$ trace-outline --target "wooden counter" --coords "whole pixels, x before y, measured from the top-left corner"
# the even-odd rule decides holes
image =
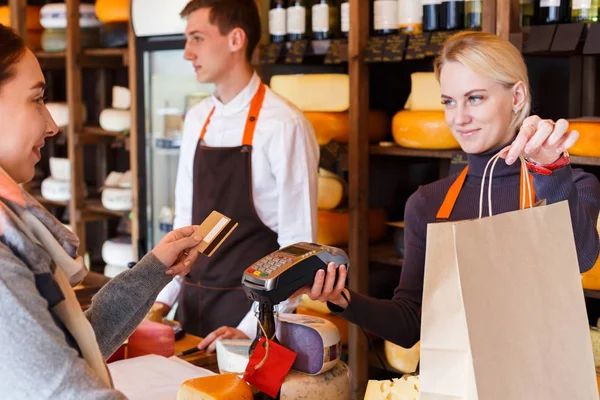
[[[212,371],[219,374],[216,353],[207,353],[202,351],[189,355],[180,357],[181,359],[191,363],[192,364]],[[176,354],[197,346],[197,345],[201,340],[201,338],[187,333],[182,339],[175,342],[175,352]]]

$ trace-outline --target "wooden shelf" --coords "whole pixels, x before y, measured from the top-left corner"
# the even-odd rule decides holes
[[[82,54],[81,63],[84,68],[101,68],[105,67],[109,68],[126,67],[129,65],[128,48],[92,48],[90,49],[83,49]],[[66,64],[66,51],[54,52],[36,51],[34,53],[43,69],[57,69],[64,68]]]
[[[90,214],[90,213],[102,215],[102,216],[115,217],[119,218],[126,215],[131,211],[114,211],[106,209],[102,204],[100,199],[86,199],[84,203],[85,205],[84,210],[83,208],[84,214]]]
[[[31,193],[34,198],[41,204],[45,206],[56,207],[68,207],[69,203],[68,201],[55,201],[49,200],[43,197],[39,191],[35,191]]]
[[[386,243],[377,244],[370,246],[369,251],[369,262],[384,264],[392,266],[396,266],[401,267],[403,264],[403,260],[398,254],[392,242],[384,242]]]
[[[584,293],[585,297],[590,298],[596,299],[600,299],[600,290],[585,290],[584,288]]]

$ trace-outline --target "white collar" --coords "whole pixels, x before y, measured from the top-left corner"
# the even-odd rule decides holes
[[[222,103],[213,93],[212,99],[215,107],[215,111],[225,115],[231,115],[236,114],[248,107],[252,100],[261,83],[261,79],[255,71],[252,76],[251,80],[249,82],[231,101],[226,104]]]

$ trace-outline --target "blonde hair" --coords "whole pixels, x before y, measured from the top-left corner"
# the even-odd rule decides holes
[[[521,109],[514,115],[510,126],[510,130],[516,130],[529,115],[531,108],[531,97],[527,69],[522,56],[518,49],[509,42],[494,34],[480,32],[464,31],[451,36],[445,43],[440,54],[434,61],[434,72],[439,83],[441,70],[446,62],[454,61],[462,64],[480,75],[487,77],[499,83],[507,88],[511,88],[520,81],[524,82],[526,89],[526,99]]]

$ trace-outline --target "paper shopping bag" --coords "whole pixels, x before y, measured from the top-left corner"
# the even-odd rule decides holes
[[[474,220],[433,224],[428,227],[423,304],[421,350],[421,399],[513,400],[528,399],[598,399],[598,394],[592,350],[568,203],[564,201],[556,204],[530,208]]]

